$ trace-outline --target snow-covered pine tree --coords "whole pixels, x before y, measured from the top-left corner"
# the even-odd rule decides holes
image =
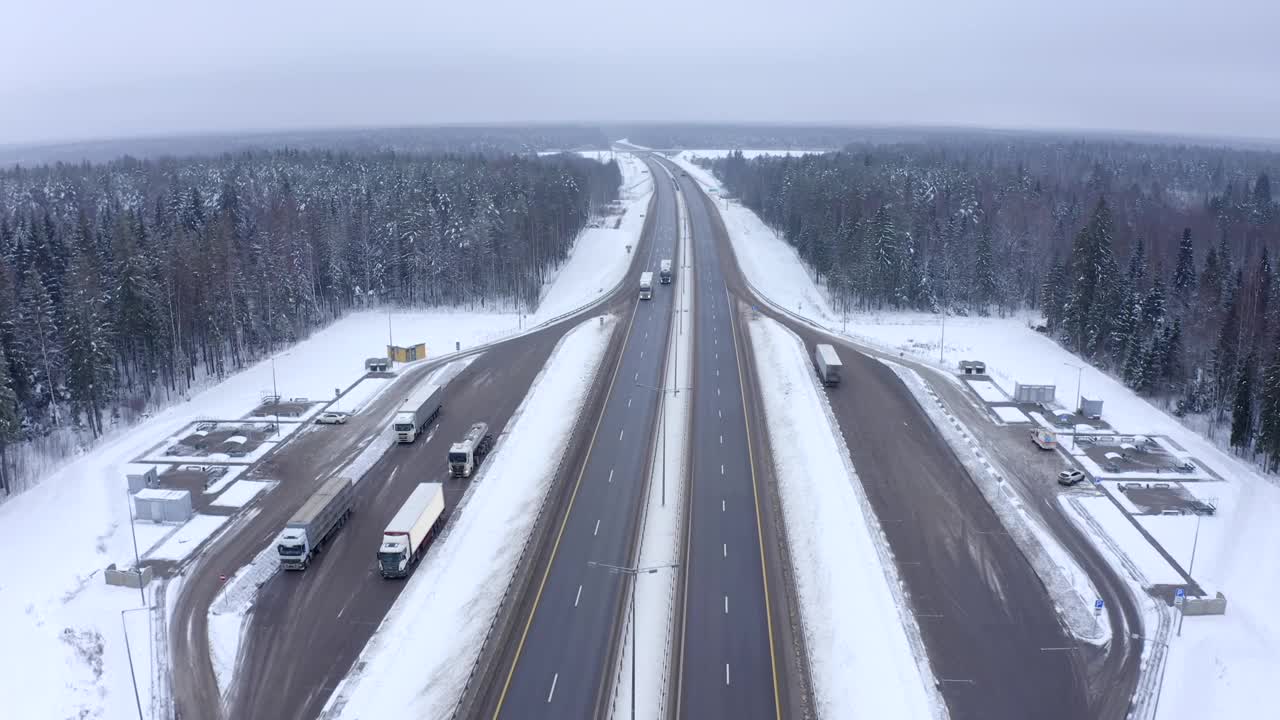
[[[1254,424],[1253,376],[1257,357],[1251,352],[1238,372],[1232,404],[1232,418],[1230,438],[1230,445],[1240,453],[1252,447]]]

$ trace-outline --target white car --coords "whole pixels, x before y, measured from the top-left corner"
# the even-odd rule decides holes
[[[318,416],[316,420],[316,424],[344,424],[348,421],[348,416],[346,413],[336,412],[325,412]]]
[[[1072,486],[1084,480],[1085,477],[1083,472],[1079,470],[1064,470],[1058,474],[1058,484],[1065,486]]]

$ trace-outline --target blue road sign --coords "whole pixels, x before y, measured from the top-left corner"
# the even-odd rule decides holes
[[[1185,597],[1185,590],[1182,588],[1177,588],[1175,592],[1175,596],[1178,597]]]
[[[1095,601],[1095,609],[1100,610],[1104,607],[1104,600],[1100,598]]]

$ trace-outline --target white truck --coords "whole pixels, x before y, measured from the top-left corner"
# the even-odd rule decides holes
[[[478,467],[480,463],[492,448],[493,438],[486,423],[479,422],[472,425],[462,440],[451,445],[448,455],[448,469],[452,477],[470,477]]]
[[[815,349],[814,360],[818,376],[823,385],[828,387],[838,385],[840,381],[840,372],[842,363],[833,346],[829,344],[817,344]]]
[[[352,511],[354,496],[354,485],[349,477],[334,477],[322,485],[320,489],[307,500],[288,522],[277,538],[276,544],[281,566],[287,570],[305,570],[324,545],[345,523]]]
[[[670,284],[672,281],[672,261],[669,259],[663,259],[660,264],[659,278],[661,284]]]
[[[431,539],[435,537],[443,523],[444,511],[443,485],[439,483],[420,483],[385,528],[377,556],[381,574],[385,579],[406,577],[424,553]]]
[[[641,300],[649,300],[652,296],[652,290],[653,272],[647,271],[640,274],[640,291],[639,296]]]
[[[436,386],[427,386],[419,389],[406,399],[394,417],[392,427],[399,443],[412,443],[420,432],[439,416],[441,408],[442,387]]]

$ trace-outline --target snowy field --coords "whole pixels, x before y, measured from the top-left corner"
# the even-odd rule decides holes
[[[944,344],[938,316],[918,313],[860,313],[843,317],[833,309],[792,248],[749,211],[730,200],[722,212],[740,263],[752,284],[770,301],[836,333],[843,330],[856,340],[936,365],[941,344],[944,366],[953,371],[961,359],[984,360],[989,374],[1006,392],[1016,382],[1046,378],[1057,385],[1059,404],[1073,405],[1079,376],[1082,395],[1104,400],[1103,418],[1121,433],[1167,435],[1203,464],[1207,464],[1227,481],[1206,489],[1218,502],[1218,515],[1202,520],[1194,574],[1197,581],[1228,595],[1227,615],[1186,618],[1182,638],[1173,637],[1159,708],[1159,720],[1212,717],[1260,717],[1258,705],[1280,677],[1280,654],[1265,649],[1280,647],[1280,624],[1274,621],[1273,599],[1280,597],[1280,488],[1274,478],[1231,456],[1104,373],[1080,361],[1049,338],[1028,328],[1027,318],[947,318]],[[1130,525],[1131,535],[1115,523],[1135,555],[1148,559],[1151,546]],[[718,190],[720,184],[695,165],[680,163],[707,187]],[[1129,575],[1123,564],[1116,562],[1118,573]],[[1117,513],[1108,500],[1098,499]]]
[[[826,397],[818,390],[801,340],[778,323],[765,319],[752,322],[751,339],[761,369],[763,398],[803,620],[818,717],[928,718],[945,715],[926,658],[914,623],[896,590],[900,586],[879,525],[862,492],[847,449],[834,433]]]
[[[331,696],[325,717],[370,718],[399,717],[447,718],[466,683],[573,430],[616,320],[600,323],[592,317],[570,332],[560,343],[485,465],[459,508],[458,519],[431,548],[357,661],[357,667]]]

